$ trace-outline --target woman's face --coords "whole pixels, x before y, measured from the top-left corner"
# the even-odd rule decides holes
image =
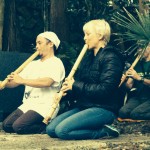
[[[92,23],[89,23],[85,24],[83,28],[84,34],[84,39],[86,44],[88,45],[89,49],[94,49],[98,47],[99,39],[99,37],[97,33],[96,34],[96,29],[95,29],[93,24]]]

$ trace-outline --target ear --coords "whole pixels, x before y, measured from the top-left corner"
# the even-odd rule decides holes
[[[53,42],[50,42],[48,43],[50,47],[53,47],[54,46]]]
[[[103,35],[99,33],[98,35],[98,39],[101,40],[102,40],[104,36]]]

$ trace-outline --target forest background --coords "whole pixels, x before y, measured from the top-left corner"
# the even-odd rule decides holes
[[[111,21],[113,16],[115,16],[118,12],[124,14],[123,7],[127,9],[132,15],[136,15],[135,10],[136,9],[141,13],[148,10],[149,12],[149,0],[0,0],[0,51],[16,51],[22,53],[33,53],[35,50],[35,44],[36,36],[40,33],[44,31],[52,31],[57,34],[61,41],[60,53],[59,56],[63,61],[66,67],[66,70],[69,71],[84,44],[82,26],[88,21],[94,19],[104,19],[110,23],[112,30],[111,44],[117,47],[122,51],[123,51],[129,47],[131,43],[130,42],[124,43],[123,40],[124,40],[121,36],[120,39],[121,43],[119,44],[115,41],[116,37],[114,33],[119,32],[123,32],[124,29],[121,28],[116,24]]]

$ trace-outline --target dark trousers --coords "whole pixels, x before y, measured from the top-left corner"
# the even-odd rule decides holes
[[[3,122],[2,126],[4,131],[10,133],[27,134],[36,134],[40,133],[44,130],[46,126],[42,121],[44,119],[41,115],[34,111],[30,110],[25,113],[24,113],[19,109],[16,110],[9,115]]]
[[[136,120],[150,120],[150,99],[144,99],[136,97],[132,97],[134,98],[130,98],[124,106],[120,109],[119,113],[119,117],[124,119],[128,118]]]

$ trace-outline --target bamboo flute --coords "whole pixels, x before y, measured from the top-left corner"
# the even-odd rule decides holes
[[[138,55],[130,67],[130,68],[134,68],[141,58],[142,57],[145,50],[142,50]],[[123,84],[126,79],[127,75],[126,77],[126,74],[123,75],[125,75],[124,79],[120,82],[119,87]]]
[[[63,92],[61,91],[55,95],[57,96],[55,97],[54,102],[48,115],[46,115],[48,116],[44,118],[43,122],[46,124],[48,124],[48,123],[51,119],[60,101],[63,95]],[[69,74],[67,78],[70,79],[73,77],[80,63],[88,48],[88,46],[89,45],[85,44],[80,53],[75,63],[72,68],[70,73]]]

